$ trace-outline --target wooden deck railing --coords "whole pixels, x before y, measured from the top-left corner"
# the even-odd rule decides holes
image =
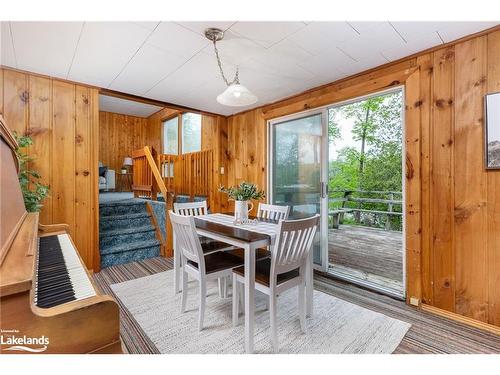
[[[186,195],[192,200],[197,196],[205,196],[210,203],[211,190],[213,175],[213,153],[211,149],[205,151],[196,152],[179,155],[162,154],[158,155],[158,165],[163,180],[168,189],[176,195]]]
[[[342,222],[344,214],[353,211],[356,222],[360,223],[361,219],[361,214],[371,214],[375,216],[385,216],[385,230],[392,230],[391,217],[396,216],[402,216],[402,192],[398,191],[375,191],[353,190],[334,190],[329,194],[339,194],[342,196],[329,198],[329,203],[333,203],[333,206],[341,205],[337,207],[330,207],[329,212],[334,228]],[[367,205],[374,206],[382,205],[387,207],[387,210],[371,207],[367,208]],[[394,209],[400,206],[400,210]],[[354,194],[362,196],[355,197]]]

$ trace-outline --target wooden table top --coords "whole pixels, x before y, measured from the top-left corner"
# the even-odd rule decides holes
[[[264,240],[271,242],[271,236],[266,234],[252,231],[240,228],[236,228],[231,226],[227,226],[222,224],[211,222],[205,219],[200,219],[195,217],[195,224],[196,228],[202,230],[229,237],[237,240],[244,241],[249,243]],[[278,220],[265,219],[249,216],[250,219],[256,219],[261,222],[265,222],[269,223],[278,224]],[[227,215],[232,215],[231,213],[227,213]]]

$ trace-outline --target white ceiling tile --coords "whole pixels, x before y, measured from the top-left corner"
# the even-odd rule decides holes
[[[322,77],[329,76],[336,76],[344,71],[340,68],[347,66],[351,66],[355,61],[336,48],[326,49],[320,54],[307,59],[298,64],[309,71],[314,73],[314,75]]]
[[[150,22],[152,21],[148,21],[144,22],[132,22],[135,24],[142,27],[148,29],[146,30],[152,31],[157,27],[160,22],[158,21]]]
[[[230,28],[231,30],[243,36],[251,39],[262,46],[267,48],[280,41],[292,34],[305,27],[307,25],[302,22],[238,22]]]
[[[438,29],[439,35],[441,36],[445,43],[458,39],[464,36],[472,34],[486,29],[495,26],[499,24],[498,22],[454,22],[448,23]]]
[[[70,72],[68,78],[76,81],[80,81],[103,87],[108,87],[113,80],[122,70],[142,45],[151,32],[147,29],[130,22],[90,22],[85,24]]]
[[[375,27],[380,26],[388,22],[384,21],[348,21],[349,24],[360,34],[364,34],[368,32],[371,29]]]
[[[11,27],[17,63],[17,67],[20,69],[53,76],[61,78],[66,78],[70,67],[82,28],[82,22],[11,22]]]
[[[162,109],[163,107],[153,105],[130,100],[127,100],[110,96],[103,95],[99,95],[99,110],[102,111],[117,113],[127,115],[142,117],[148,117],[154,113]]]
[[[151,35],[148,40],[148,42],[157,47],[162,49],[167,52],[171,52],[184,57],[190,57],[211,42],[203,36],[173,22],[161,22],[160,24]]]
[[[434,34],[439,28],[443,26],[447,22],[428,22],[412,21],[408,22],[407,21],[403,22],[390,22],[393,26],[407,42],[409,42],[422,39],[424,36]]]
[[[176,22],[180,25],[203,36],[206,29],[209,28],[218,28],[224,31],[230,28],[236,21],[223,22],[225,21],[208,21],[206,22]]]
[[[404,46],[393,49],[382,50],[381,52],[385,57],[391,61],[393,61],[413,54],[438,45],[442,44],[442,42],[437,33],[438,32],[433,32],[423,35],[418,38],[412,36],[409,40]]]
[[[235,65],[237,65],[259,54],[265,53],[266,49],[253,41],[234,33],[229,29],[225,34],[224,39],[218,42],[217,43],[217,48],[223,64],[228,63]],[[213,44],[209,43],[202,51],[210,55],[215,59],[215,54]]]
[[[153,87],[157,83],[173,72],[186,62],[186,58],[178,56],[172,53],[168,53],[146,42],[116,79],[112,83],[110,87],[115,90],[132,93],[140,96]]]
[[[289,37],[288,39],[292,41],[305,50],[313,54],[319,54],[334,47],[339,43],[356,37],[359,34],[350,26],[345,22],[312,22]]]
[[[0,30],[1,34],[1,47],[0,54],[1,58],[0,60],[0,64],[11,67],[17,68],[17,67],[12,40],[10,30],[9,22],[5,21],[2,21]]]
[[[355,38],[346,42],[340,44],[339,48],[350,56],[358,61],[363,61],[378,53],[382,50],[395,49],[404,46],[405,42],[401,37],[389,23],[385,21],[385,23],[378,24]]]

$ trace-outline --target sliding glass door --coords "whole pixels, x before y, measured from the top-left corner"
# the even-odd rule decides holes
[[[325,233],[326,223],[324,212],[327,204],[326,177],[323,160],[326,155],[326,144],[324,125],[326,111],[318,111],[300,116],[269,123],[270,147],[270,174],[269,183],[270,201],[274,204],[290,206],[290,218],[303,218],[318,214],[323,218],[314,243],[314,262],[317,268],[326,269],[326,257],[322,249],[326,249],[327,241]]]

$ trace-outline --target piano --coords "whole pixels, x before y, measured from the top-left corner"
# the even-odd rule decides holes
[[[101,353],[105,354],[122,353],[122,349],[119,331],[119,309],[115,300],[110,296],[103,294],[93,282],[91,275],[85,266],[69,233],[69,228],[67,224],[40,225],[38,213],[27,213],[18,179],[19,164],[14,151],[17,145],[1,114],[0,116],[0,288],[0,352],[5,354],[30,353]]]

